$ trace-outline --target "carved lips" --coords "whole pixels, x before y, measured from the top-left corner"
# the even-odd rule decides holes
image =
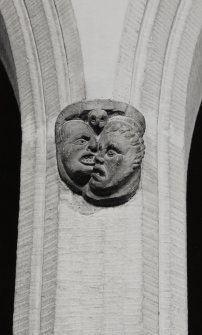
[[[81,163],[85,165],[92,166],[96,165],[95,164],[95,155],[91,154],[86,154],[88,155],[83,155],[80,160]]]
[[[97,165],[95,165],[92,172],[91,177],[97,181],[102,181],[105,176],[106,176],[106,172],[105,172],[104,168]]]
[[[130,105],[110,100],[97,100],[93,101],[76,103],[69,107],[60,114],[56,123],[56,138],[58,167],[61,178],[73,191],[81,195],[89,202],[98,206],[112,206],[119,205],[127,201],[135,194],[139,184],[140,176],[140,165],[144,155],[144,145],[143,136],[145,128],[145,123],[143,115]]]

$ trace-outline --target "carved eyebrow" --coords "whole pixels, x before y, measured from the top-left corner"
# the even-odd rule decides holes
[[[112,150],[116,151],[117,153],[121,153],[121,150],[114,145],[115,144],[111,144],[107,147],[107,151]]]
[[[90,138],[91,137],[87,135],[77,134],[79,135],[75,138],[78,139],[82,139],[89,140]]]

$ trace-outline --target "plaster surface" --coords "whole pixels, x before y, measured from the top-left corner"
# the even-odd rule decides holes
[[[114,81],[114,76],[116,68],[116,63],[118,59],[119,46],[122,32],[125,15],[128,4],[128,0],[123,0],[119,1],[115,0],[87,0],[83,1],[77,0],[72,0],[72,2],[79,32],[82,52],[86,86],[87,99],[93,99],[100,98],[100,99],[113,97],[112,96]]]

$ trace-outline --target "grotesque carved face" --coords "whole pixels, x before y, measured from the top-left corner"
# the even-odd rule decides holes
[[[87,124],[80,120],[73,120],[65,122],[61,130],[62,141],[60,145],[60,150],[61,160],[65,170],[68,176],[78,185],[84,185],[89,179],[92,172],[94,166],[94,162],[95,154],[97,148],[97,144],[95,136],[91,128]]]
[[[145,123],[144,116],[132,106],[119,101],[96,99],[98,100],[80,101],[69,106],[59,114],[56,122],[55,135],[57,154],[57,160],[60,177],[65,184],[74,192],[83,196],[85,200],[97,206],[115,206],[126,202],[135,194],[138,188],[141,174],[141,170],[140,166],[144,155],[145,148],[143,138],[145,127]]]
[[[101,109],[94,109],[96,110],[92,110],[89,114],[89,118],[88,116],[89,123],[96,133],[98,134],[102,131],[106,124],[108,119],[108,115],[106,111]]]
[[[140,137],[133,125],[131,125],[127,122],[118,120],[120,119],[113,117],[108,123],[102,133],[99,142],[98,152],[95,158],[95,165],[92,172],[89,184],[92,191],[95,193],[103,195],[108,195],[122,187],[127,183],[130,178],[134,173],[135,170],[140,164],[144,154],[144,145],[140,138]]]

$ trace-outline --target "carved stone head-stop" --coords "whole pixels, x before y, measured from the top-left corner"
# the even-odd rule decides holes
[[[55,132],[56,138],[57,158],[59,173],[61,178],[72,191],[83,196],[89,202],[98,206],[113,206],[121,204],[129,200],[136,192],[139,185],[141,170],[141,163],[144,156],[145,148],[143,138],[145,130],[145,120],[142,114],[133,107],[125,103],[109,100],[94,100],[92,101],[84,101],[73,104],[69,106],[59,114],[56,124]]]

